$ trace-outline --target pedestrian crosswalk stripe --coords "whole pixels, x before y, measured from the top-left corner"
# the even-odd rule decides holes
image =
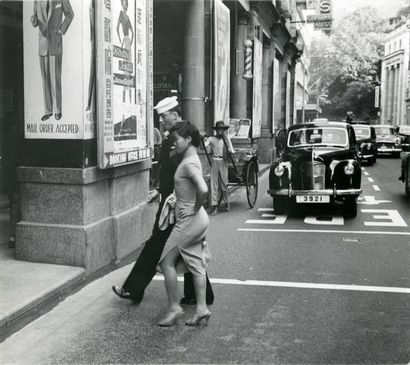
[[[374,183],[374,179],[370,177],[368,177],[368,181],[371,183]]]
[[[373,185],[373,189],[376,191],[380,191],[381,190],[379,186],[377,185]]]
[[[211,278],[210,281],[213,284],[222,284],[244,286],[274,287],[296,288],[305,289],[319,289],[330,290],[353,291],[373,292],[388,293],[410,294],[410,288],[396,287],[372,286],[355,285],[331,284],[314,283],[294,282],[271,281],[249,280],[228,279],[216,278]],[[164,281],[164,276],[156,275],[153,280]],[[178,281],[183,282],[185,278],[181,277],[178,277]]]
[[[335,233],[350,234],[348,233],[354,234],[377,235],[395,235],[410,236],[410,232],[405,232],[395,231],[397,232],[389,231],[358,231],[336,230],[321,230],[305,229],[307,230],[299,229],[289,229],[257,228],[238,228],[238,231],[257,232],[273,232],[296,233],[321,233],[330,234]]]

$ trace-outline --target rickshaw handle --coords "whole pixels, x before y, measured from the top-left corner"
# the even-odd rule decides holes
[[[207,151],[207,149],[205,145],[204,138],[205,137],[201,135],[201,137],[200,135],[201,139],[205,152],[205,153],[207,157],[207,159],[210,165],[211,165],[211,161]]]
[[[224,143],[227,153],[228,154],[234,168],[235,173],[238,177],[240,176],[235,163],[233,157],[232,159],[232,154],[231,154],[227,145],[227,143],[224,135],[222,138],[222,139]]]

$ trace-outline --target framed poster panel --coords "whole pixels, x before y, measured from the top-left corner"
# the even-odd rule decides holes
[[[57,1],[23,1],[24,78],[25,138],[30,139],[90,139],[95,137],[95,83],[94,0],[59,0]]]
[[[254,55],[253,64],[253,97],[252,120],[252,138],[257,138],[261,136],[262,116],[262,91],[262,78],[263,68],[262,70],[263,51],[262,42],[258,38],[254,38],[253,51]]]
[[[152,58],[152,0],[139,0],[117,1],[104,0],[97,3],[97,56],[99,61],[97,65],[97,87],[99,120],[98,133],[98,166],[103,169],[123,165],[150,158],[151,154],[150,148],[152,138],[151,134],[153,121],[152,100],[153,93]]]
[[[221,0],[215,0],[214,13],[214,86],[214,122],[219,121],[223,121],[227,126],[229,122],[230,84],[230,10],[223,4]]]
[[[280,91],[281,90],[280,81],[281,83],[280,76],[280,71],[279,69],[280,65],[279,60],[275,57],[273,61],[273,101],[272,105],[273,109],[272,114],[273,118],[272,129],[272,133],[275,133],[278,128],[278,122],[280,121],[281,115]]]

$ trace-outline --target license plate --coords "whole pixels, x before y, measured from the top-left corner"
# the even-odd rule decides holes
[[[296,202],[299,203],[328,203],[330,202],[330,198],[329,196],[315,195],[304,195],[302,196],[296,196]]]

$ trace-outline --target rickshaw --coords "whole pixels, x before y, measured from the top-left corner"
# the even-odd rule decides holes
[[[248,148],[241,148],[235,147],[235,154],[229,154],[228,171],[228,187],[241,186],[246,186],[246,195],[248,204],[250,208],[254,207],[257,200],[258,190],[258,156],[257,151],[254,147]],[[211,166],[211,158],[204,145],[204,149],[209,163]],[[225,148],[229,149],[224,138]],[[221,202],[222,196],[219,201],[219,203]],[[203,138],[202,141],[204,143]]]

